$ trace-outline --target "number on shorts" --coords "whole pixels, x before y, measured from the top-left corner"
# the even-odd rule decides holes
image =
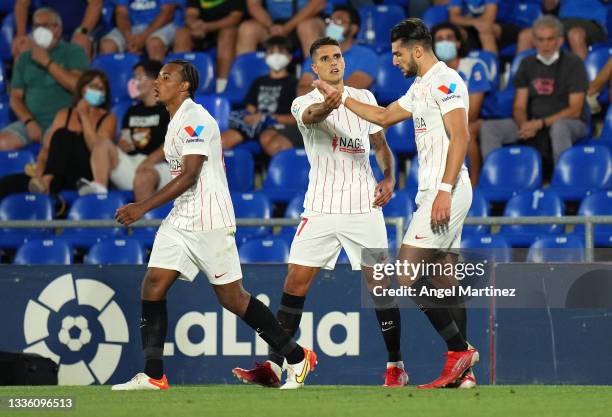
[[[307,222],[308,222],[308,218],[303,217],[301,221],[297,232],[297,236],[299,236]]]

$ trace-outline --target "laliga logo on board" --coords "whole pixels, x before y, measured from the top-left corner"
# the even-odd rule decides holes
[[[50,282],[42,291],[36,300],[29,300],[24,315],[24,335],[27,347],[23,352],[36,353],[51,359],[59,364],[58,383],[66,385],[87,385],[97,382],[103,384],[112,376],[121,358],[122,344],[129,342],[129,332],[125,317],[120,307],[113,299],[115,291],[105,284],[94,279],[73,279],[72,274],[65,274]]]

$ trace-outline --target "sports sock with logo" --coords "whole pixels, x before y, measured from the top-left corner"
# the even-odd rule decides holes
[[[386,296],[384,297],[373,297],[375,306],[375,312],[387,350],[389,362],[398,362],[402,360],[400,347],[401,333],[401,318],[400,311],[393,297]]]
[[[154,379],[160,379],[163,375],[163,350],[167,329],[167,315],[166,300],[154,301],[150,301],[142,300],[142,313],[140,325],[141,337],[145,360],[145,367],[144,372],[150,377]]]
[[[295,364],[301,362],[304,358],[304,351],[287,333],[281,326],[267,306],[251,295],[249,303],[242,319],[262,337],[270,346],[274,351],[278,352],[286,358],[289,364]]]
[[[277,320],[285,331],[292,337],[293,337],[299,328],[305,301],[305,296],[296,296],[283,292],[280,305],[277,314]],[[275,350],[271,350],[269,356],[269,360],[281,367],[283,366],[284,356]]]

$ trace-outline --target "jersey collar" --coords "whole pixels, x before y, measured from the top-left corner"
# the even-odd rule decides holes
[[[444,67],[446,67],[446,65],[443,61],[439,61],[431,67],[421,78],[422,81],[427,81],[434,76],[434,74]]]
[[[192,102],[193,102],[191,98],[186,98],[181,104],[172,118],[173,119],[174,119],[181,115]]]

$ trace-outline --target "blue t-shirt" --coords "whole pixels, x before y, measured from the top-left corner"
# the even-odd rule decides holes
[[[486,93],[492,89],[491,83],[488,78],[486,69],[483,63],[477,59],[469,57],[461,58],[458,69],[458,73],[466,83],[468,88],[468,94],[477,93]]]
[[[293,8],[293,0],[265,0],[265,7],[273,21],[286,21],[291,19],[294,15]],[[309,0],[297,0],[297,9],[298,11],[305,7]]]
[[[128,7],[130,21],[132,26],[138,26],[143,25],[147,26],[151,24],[156,17],[160,12],[162,5],[171,4],[179,5],[180,2],[176,0],[115,0],[117,6],[124,6]]]
[[[500,0],[450,0],[448,4],[448,8],[455,7],[460,7],[462,10],[462,15],[470,15],[474,17],[477,17],[484,13],[486,5],[491,4],[498,4]]]
[[[577,18],[596,21],[599,24],[605,29],[606,28],[607,14],[606,6],[598,0],[561,0],[561,3],[559,11],[559,19],[570,18]]]
[[[63,33],[69,40],[77,27],[79,27],[85,14],[85,11],[88,5],[88,0],[73,0],[69,1],[63,0],[38,0],[33,5],[35,9],[43,7],[49,7],[58,12],[62,20]]]
[[[354,71],[361,71],[369,75],[374,80],[376,79],[378,68],[378,57],[374,51],[369,48],[359,45],[354,45],[348,50],[342,53],[345,61],[345,78],[348,78]],[[311,67],[312,61],[310,57],[304,61],[303,68],[304,72],[309,72],[314,75],[315,75]]]

